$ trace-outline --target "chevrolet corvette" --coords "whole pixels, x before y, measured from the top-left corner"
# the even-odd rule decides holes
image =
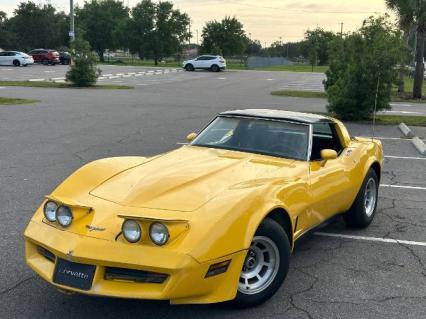
[[[341,215],[349,227],[358,228],[367,227],[375,216],[383,157],[381,141],[371,138],[351,137],[341,121],[320,115],[263,109],[225,111],[218,115],[198,134],[192,133],[187,136],[188,143],[175,150],[152,157],[119,157],[96,160],[78,169],[45,198],[25,229],[25,256],[27,264],[41,277],[61,290],[92,295],[146,299],[167,300],[174,304],[232,302],[237,306],[248,307],[260,304],[271,298],[284,282],[295,244],[301,237],[333,217]]]

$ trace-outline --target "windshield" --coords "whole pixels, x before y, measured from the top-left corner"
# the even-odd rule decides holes
[[[208,127],[204,129],[191,145],[234,150],[302,160],[307,160],[307,155],[309,135],[309,125],[303,124],[297,124],[283,121],[236,117],[217,117]]]

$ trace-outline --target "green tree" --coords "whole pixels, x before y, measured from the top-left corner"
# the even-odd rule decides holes
[[[101,72],[96,66],[96,59],[94,55],[90,49],[90,44],[85,40],[79,37],[74,41],[73,40],[71,47],[72,63],[70,68],[66,74],[66,80],[70,82],[75,86],[81,87],[85,87],[92,86],[96,83],[97,79]]]
[[[10,35],[7,28],[7,23],[8,21],[6,13],[2,11],[0,11],[0,48],[4,48],[9,46],[8,45]]]
[[[244,53],[249,42],[242,25],[235,17],[226,17],[221,21],[211,21],[207,22],[202,31],[202,51],[206,53],[215,53],[214,50],[220,49],[220,53],[225,56],[240,55]]]
[[[150,0],[144,0],[137,4],[131,11],[131,18],[129,19],[125,28],[125,36],[128,41],[125,47],[129,48],[131,53],[137,53],[141,59],[146,57],[151,50],[149,45],[151,40],[150,38],[154,28],[155,4]]]
[[[164,1],[166,2],[160,2],[155,5],[154,27],[148,38],[148,44],[156,65],[157,65],[159,60],[172,54],[175,53],[181,49],[181,43],[186,39],[190,39],[190,34],[189,29],[190,19],[188,15],[180,12],[179,10],[173,8],[173,4],[170,2]]]
[[[397,72],[394,68],[400,60],[404,50],[404,45],[399,30],[388,21],[388,16],[375,18],[371,17],[365,21],[359,31],[342,38],[335,39],[331,47],[330,68],[326,73],[327,79],[324,83],[328,98],[328,110],[343,119],[355,120],[369,118],[374,110],[377,90],[377,110],[390,109],[390,102],[392,86],[397,81]]]
[[[415,52],[415,60],[416,64],[414,81],[413,92],[413,98],[422,98],[422,92],[425,68],[424,64],[425,44],[426,20],[426,0],[385,0],[388,7],[396,12],[400,19],[400,24],[405,33],[407,33],[409,26],[412,25],[415,27],[416,36],[417,40]]]
[[[32,49],[41,47],[46,48],[55,48],[68,43],[68,17],[62,12],[57,12],[55,8],[51,4],[37,5],[31,1],[28,2],[21,2],[14,11],[14,16],[7,20],[6,27],[9,33],[8,48],[12,49],[17,49],[23,51],[28,51]]]
[[[98,54],[100,61],[104,62],[104,53],[106,49],[114,49],[119,48],[122,44],[118,35],[123,26],[128,18],[128,9],[124,7],[122,2],[117,0],[93,0],[90,2],[85,2],[83,8],[76,8],[76,23],[81,25],[81,28],[84,29],[84,36],[91,46]]]
[[[246,49],[245,53],[248,55],[261,55],[262,51],[262,49],[261,42],[258,40],[248,40],[247,48]]]
[[[329,51],[331,42],[337,37],[333,32],[323,30],[322,28],[317,28],[314,30],[310,30],[306,31],[305,35],[305,39],[303,42],[303,50],[304,56],[308,58],[313,68],[316,64],[323,65],[327,65],[329,62]]]

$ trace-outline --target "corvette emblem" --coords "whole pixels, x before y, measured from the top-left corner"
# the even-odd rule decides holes
[[[67,260],[70,261],[72,261],[73,250],[69,250],[66,255],[67,256]]]
[[[90,231],[103,231],[106,229],[104,228],[98,227],[91,225],[86,225],[86,228]]]

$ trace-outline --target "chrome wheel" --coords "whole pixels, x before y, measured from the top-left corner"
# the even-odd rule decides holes
[[[272,282],[276,276],[280,265],[280,257],[278,247],[272,240],[267,237],[261,236],[255,236],[248,251],[241,274],[238,288],[239,292],[250,295],[259,293],[266,289]]]
[[[370,178],[367,183],[366,185],[364,199],[364,206],[366,215],[369,217],[373,214],[375,208],[377,195],[377,188],[375,180],[372,178]]]

